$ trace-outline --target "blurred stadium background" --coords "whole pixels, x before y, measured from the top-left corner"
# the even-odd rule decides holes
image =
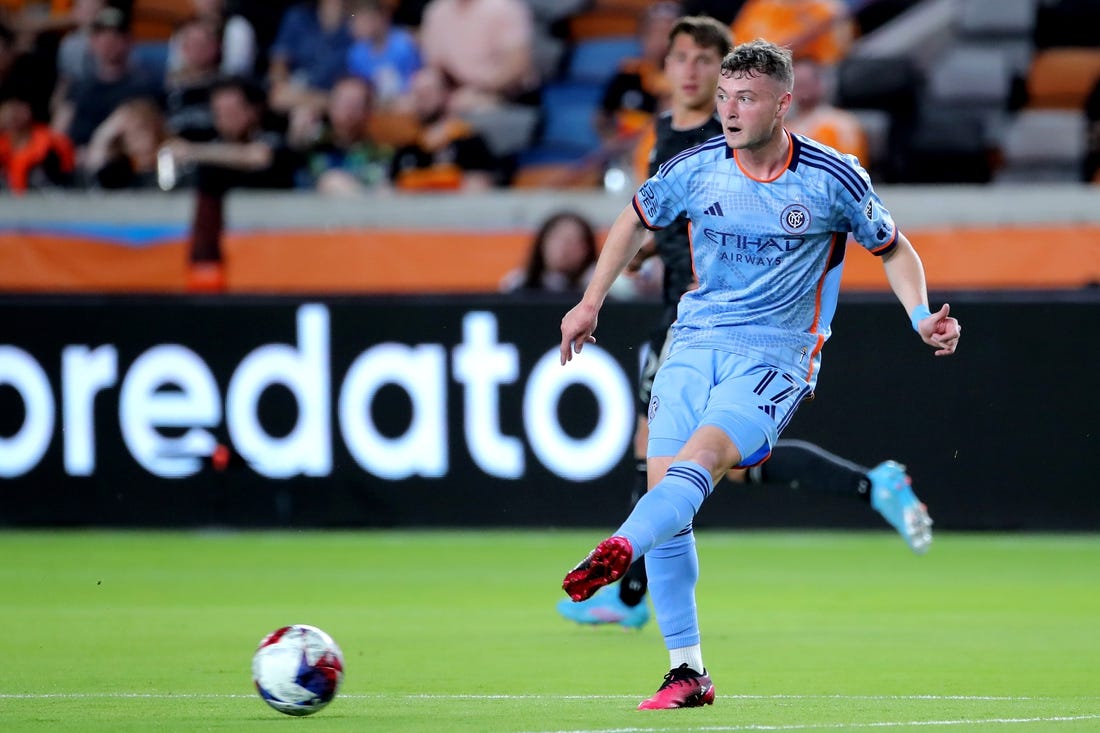
[[[234,189],[224,197],[214,251],[195,252],[202,197],[187,186],[168,191],[54,188],[0,196],[0,507],[0,525],[291,526],[604,526],[619,517],[629,481],[629,398],[645,322],[658,306],[646,295],[613,304],[599,334],[608,359],[571,372],[547,369],[561,315],[574,296],[500,294],[503,276],[523,264],[536,227],[554,211],[576,211],[602,229],[631,195],[593,127],[599,87],[632,52],[643,2],[532,2],[544,81],[532,137],[515,156],[516,178],[487,190],[375,191],[332,197],[309,190]],[[907,464],[941,529],[1097,529],[1100,513],[1092,488],[1100,467],[1091,388],[1100,275],[1100,189],[1083,177],[1090,148],[1088,98],[1100,78],[1100,37],[1081,30],[1096,27],[1097,4],[1072,0],[882,0],[848,4],[856,37],[836,66],[834,101],[861,117],[870,141],[870,168],[882,196],[925,259],[935,302],[949,301],[968,329],[962,354],[944,363],[927,357],[913,340],[874,259],[852,250],[846,262],[845,290],[817,401],[801,411],[790,432],[870,465],[890,456]],[[703,514],[718,526],[869,526],[861,509],[777,493],[729,492]],[[146,56],[163,49],[178,17],[139,0],[133,5],[135,38]],[[259,36],[279,19],[276,4],[251,14]],[[520,180],[535,165],[586,174]]]

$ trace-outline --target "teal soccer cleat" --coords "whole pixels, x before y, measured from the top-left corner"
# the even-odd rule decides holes
[[[580,602],[574,602],[567,598],[559,601],[556,609],[565,619],[586,625],[618,624],[627,629],[639,629],[649,620],[650,614],[645,598],[635,606],[627,606],[620,598],[618,586],[606,586],[588,599]]]
[[[911,488],[911,479],[905,471],[905,467],[893,461],[884,461],[869,471],[868,475],[872,482],[871,497],[872,506],[898,531],[914,553],[923,554],[927,552],[932,541],[932,521],[925,506],[914,494]]]

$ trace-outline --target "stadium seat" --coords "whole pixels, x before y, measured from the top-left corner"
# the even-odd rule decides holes
[[[1037,53],[1032,62],[1026,82],[1028,107],[1039,109],[1082,109],[1086,98],[1100,78],[1100,48],[1067,47],[1044,49]]]
[[[472,110],[463,114],[464,118],[484,137],[489,148],[498,156],[506,156],[516,154],[530,144],[539,121],[539,112],[535,108],[517,104],[509,104],[483,110]]]
[[[596,38],[632,36],[637,35],[639,22],[639,14],[617,10],[604,10],[594,9],[574,15],[569,21],[569,37],[575,41]]]
[[[962,0],[958,7],[956,27],[960,35],[966,38],[984,39],[993,37],[1001,38],[1032,37],[1035,28],[1037,11],[1037,0],[998,0],[994,3],[987,0]]]
[[[601,183],[602,166],[582,160],[574,162],[544,163],[532,163],[522,164],[518,169],[511,184],[513,188],[526,189],[556,189],[595,188]]]
[[[542,91],[542,126],[539,138],[539,147],[559,150],[573,157],[580,157],[599,148],[601,142],[594,125],[594,117],[602,95],[602,86],[580,82],[557,82],[546,85]]]
[[[1024,110],[1017,115],[1006,131],[1002,146],[1004,165],[996,177],[997,182],[1079,181],[1087,144],[1087,122],[1082,112],[1068,110]]]
[[[605,85],[615,73],[623,60],[639,56],[641,52],[638,40],[631,36],[612,37],[587,39],[576,42],[573,48],[568,65],[567,77],[571,80]]]
[[[167,41],[178,26],[193,15],[194,11],[190,0],[135,0],[133,4],[131,33],[136,41]]]
[[[132,53],[132,61],[143,69],[149,72],[152,77],[159,80],[163,80],[167,72],[169,49],[169,44],[165,41],[139,41],[133,44]]]
[[[987,183],[992,179],[993,157],[988,144],[984,118],[978,110],[931,107],[922,112],[908,140],[902,174],[904,181],[910,183]]]
[[[1013,75],[1021,78],[1025,77],[1034,53],[1034,33],[1037,10],[1037,0],[1003,0],[994,4],[986,0],[963,0],[957,11],[956,31],[960,39],[970,47],[997,50],[1004,56]]]
[[[847,109],[876,109],[888,112],[894,121],[911,119],[915,115],[924,80],[920,70],[910,58],[899,57],[848,57],[838,65],[836,80],[836,104]]]
[[[990,109],[1006,109],[1011,87],[1011,70],[1007,57],[997,48],[960,45],[951,49],[929,72],[928,85],[928,95],[936,103],[958,106],[969,106]]]

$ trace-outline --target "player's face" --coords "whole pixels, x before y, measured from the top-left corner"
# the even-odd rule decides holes
[[[717,85],[716,104],[727,144],[733,149],[754,149],[761,148],[781,134],[783,117],[790,105],[791,95],[782,85],[768,76],[739,73],[731,76],[720,75]]]
[[[664,70],[672,91],[673,106],[684,109],[705,109],[712,105],[715,86],[718,81],[722,58],[716,49],[697,45],[692,37],[685,33],[680,33],[673,40],[665,60]]]

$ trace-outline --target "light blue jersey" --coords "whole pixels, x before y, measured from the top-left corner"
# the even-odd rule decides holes
[[[749,176],[721,136],[674,156],[641,186],[632,203],[644,225],[654,230],[669,225],[683,212],[690,220],[693,264],[700,286],[682,296],[673,330],[672,352],[690,345],[742,354],[803,378],[811,388],[816,383],[822,346],[831,333],[830,325],[836,308],[848,232],[873,254],[884,255],[896,245],[897,228],[856,158],[802,136],[791,133],[790,161],[780,175],[766,182]]]

